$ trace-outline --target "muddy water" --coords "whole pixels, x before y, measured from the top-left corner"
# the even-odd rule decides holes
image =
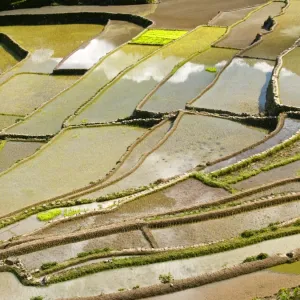
[[[154,13],[147,16],[147,17],[155,22],[154,27],[161,28],[184,28],[191,29],[195,27],[200,24],[207,24],[213,17],[217,15],[219,11],[226,11],[234,9],[243,8],[247,6],[252,6],[260,3],[264,3],[267,1],[257,0],[236,0],[232,1],[214,0],[203,0],[199,6],[199,0],[187,0],[183,1],[179,0],[162,0]]]
[[[199,204],[212,202],[230,194],[223,189],[213,188],[205,185],[200,181],[193,179],[188,179],[168,188],[154,193],[124,204],[116,210],[108,213],[86,218],[81,220],[71,220],[63,224],[59,224],[48,228],[38,234],[64,234],[72,232],[76,230],[118,222],[122,222],[131,218],[139,218],[150,214],[165,213],[173,210],[180,209]]]
[[[217,46],[224,47],[228,47],[242,49],[250,45],[255,39],[257,34],[267,32],[267,30],[262,29],[265,20],[267,20],[269,16],[273,17],[277,15],[281,12],[282,7],[286,6],[284,2],[273,2],[268,5],[255,12],[246,20],[240,23],[233,28],[231,30],[228,36],[217,44]]]
[[[30,269],[29,270],[38,268],[44,263],[53,261],[60,262],[64,261],[77,256],[78,253],[90,251],[96,249],[101,249],[107,247],[116,250],[128,249],[133,248],[149,248],[150,246],[144,237],[141,231],[129,231],[131,232],[126,232],[92,239],[65,245],[58,246],[35,252],[19,256],[26,268]]]
[[[0,41],[0,74],[3,73],[14,66],[18,61],[18,58],[16,57],[11,53],[9,51]]]
[[[193,106],[212,110],[219,110],[241,114],[245,113],[255,115],[265,111],[266,93],[273,68],[273,63],[260,60],[243,59],[237,58],[232,61],[232,62],[224,71],[214,86],[193,103]]]
[[[159,283],[159,275],[164,274],[171,273],[175,279],[181,279],[219,270],[227,266],[229,267],[240,263],[248,256],[254,255],[263,252],[271,254],[281,253],[285,253],[299,246],[300,236],[296,236],[286,237],[279,240],[273,240],[235,250],[203,257],[160,263],[138,267],[107,271],[76,279],[71,281],[60,283],[43,288],[28,287],[22,286],[12,274],[6,273],[0,273],[1,286],[0,287],[1,296],[3,300],[11,300],[11,295],[14,294],[14,299],[19,300],[28,299],[34,295],[40,295],[45,296],[52,300],[62,297],[74,297],[99,295],[101,292],[108,293],[115,292],[120,288],[131,288],[137,285],[143,286],[147,286]]]
[[[10,129],[9,132],[24,134],[40,135],[49,134],[53,134],[60,130],[63,122],[68,116],[74,113],[76,109],[87,101],[92,97],[121,71],[131,65],[136,63],[138,60],[156,50],[158,48],[151,46],[147,47],[127,45],[110,55],[102,62],[83,77],[82,79],[69,89],[59,95],[37,112],[23,122]],[[85,121],[80,118],[80,122]]]
[[[229,154],[237,151],[264,138],[265,133],[261,131],[233,122],[223,119],[215,118],[206,116],[185,114],[179,122],[178,127],[158,149],[148,156],[141,166],[133,173],[119,182],[86,196],[94,198],[95,197],[131,188],[147,185],[159,179],[164,179],[184,173],[194,168],[198,165],[213,161]],[[233,141],[231,137],[234,135],[237,138]]]
[[[295,134],[300,130],[300,121],[295,119],[289,119],[285,119],[283,128],[274,136],[267,140],[263,143],[253,148],[243,152],[227,160],[218,163],[208,167],[204,171],[208,173],[225,167],[238,162],[239,161],[247,158],[253,155],[260,153],[269,149],[276,145],[281,143],[289,138]]]
[[[275,18],[275,22],[278,23],[273,32],[264,36],[262,42],[257,45],[244,53],[245,56],[256,57],[260,58],[273,59],[275,60],[278,55],[286,49],[293,45],[294,42],[299,38],[300,30],[300,21],[299,17],[300,9],[300,0],[291,0],[289,6],[283,15]]]
[[[206,285],[205,286],[191,289],[172,294],[161,296],[146,298],[149,300],[176,300],[180,299],[191,300],[200,300],[198,299],[213,300],[219,299],[226,300],[232,300],[234,291],[234,299],[243,300],[247,300],[269,296],[278,292],[282,287],[291,288],[298,285],[300,280],[300,276],[284,274],[278,274],[268,271],[261,271],[231,279]]]
[[[79,49],[63,60],[57,68],[58,70],[71,69],[89,69],[101,59],[104,56],[109,52],[117,48],[117,47],[130,40],[144,30],[144,28],[129,22],[121,21],[111,20],[106,26],[104,30],[101,34],[90,41],[84,45],[82,45]]]
[[[48,222],[39,221],[36,214],[33,215],[25,219],[13,224],[0,229],[0,240],[7,240],[13,237],[32,233],[37,230],[42,228],[52,221],[56,221],[64,218],[64,210],[81,210],[77,213],[93,211],[101,209],[105,209],[115,204],[113,200],[111,201],[107,201],[104,203],[98,204],[100,203],[95,202],[87,204],[80,205],[76,205],[71,207],[64,207],[60,208],[62,212],[60,215]],[[86,224],[87,217],[82,221]],[[55,234],[59,234],[56,231]],[[80,223],[78,226],[80,227]]]
[[[143,155],[149,152],[162,140],[167,132],[171,130],[172,124],[169,120],[166,123],[155,129],[145,138],[137,145],[126,159],[119,169],[105,182],[111,182],[123,176],[130,171],[134,167],[138,164]]]
[[[254,6],[252,7],[244,8],[231,11],[224,11],[217,15],[217,17],[216,17],[209,22],[208,25],[217,26],[229,26],[241,20],[245,17],[252,11],[257,7]]]
[[[283,57],[283,66],[280,71],[279,78],[279,85],[280,97],[281,103],[285,105],[290,106],[300,107],[300,95],[299,91],[300,77],[300,67],[299,69],[300,62],[299,58],[300,50],[298,47],[293,50]]]
[[[5,33],[19,43],[21,47],[32,53],[41,49],[47,49],[52,51],[54,57],[63,57],[69,54],[80,46],[82,42],[90,39],[103,30],[104,26],[91,24],[69,24],[67,25],[60,25],[16,26],[0,26],[0,32]]]
[[[242,232],[246,230],[257,230],[266,227],[271,223],[288,221],[288,220],[299,217],[300,211],[300,202],[294,202],[278,206],[261,209],[224,218],[197,223],[152,230],[155,239],[160,247],[185,246],[210,242],[214,242],[225,239],[229,239],[237,236]]]
[[[138,137],[145,133],[145,129],[127,126],[111,126],[107,127],[81,128],[67,130],[57,137],[33,158],[20,164],[9,172],[0,176],[1,214],[5,214],[21,208],[74,190],[81,187],[87,186],[92,182],[96,181],[102,178],[114,167],[116,163],[126,151],[127,147],[134,143]]]
[[[35,50],[32,54],[30,54],[29,58],[25,60],[23,64],[18,68],[18,72],[35,73],[50,74],[52,73],[54,69],[62,59],[63,58],[54,58],[52,57],[53,53],[53,50],[45,49]]]
[[[43,143],[33,142],[7,141],[4,146],[0,151],[0,172],[4,171],[16,162],[24,158],[29,156],[34,153],[37,149],[43,145]]]
[[[0,113],[25,115],[36,109],[45,102],[49,100],[62,91],[70,86],[78,80],[79,76],[52,76],[36,74],[19,74],[0,86],[0,96],[1,100],[0,105]]]
[[[18,117],[17,116],[1,115],[0,116],[0,130],[1,130],[15,123],[16,119],[18,119]]]
[[[199,95],[203,90],[206,87],[212,82],[218,73],[224,66],[237,52],[233,50],[212,48],[200,54],[185,64],[165,83],[158,89],[140,109],[142,110],[158,112],[166,112],[175,111],[179,109],[184,109],[186,103]],[[210,72],[205,69],[209,67],[214,67],[216,68],[215,72]]]
[[[188,34],[158,51],[152,56],[129,71],[113,85],[95,98],[89,107],[77,116],[74,122],[78,122],[80,119],[84,119],[91,123],[106,122],[124,118],[132,115],[136,107],[144,98],[152,90],[170,73],[177,64],[187,58],[195,52],[203,50],[216,40],[225,32],[223,28],[217,28],[202,27]]]
[[[287,165],[277,168],[269,170],[271,171],[263,172],[255,176],[245,180],[233,185],[233,187],[239,190],[242,190],[251,188],[259,186],[263,184],[267,184],[275,181],[280,180],[287,178],[299,176],[300,166],[300,161],[296,161]]]
[[[291,264],[286,264],[278,266],[271,268],[272,271],[275,272],[283,273],[288,274],[299,274],[300,276],[300,263],[299,261]]]

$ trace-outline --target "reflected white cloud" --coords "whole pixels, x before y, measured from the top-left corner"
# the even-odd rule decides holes
[[[295,76],[296,74],[289,70],[283,67],[280,72],[280,76],[282,77],[286,77]]]
[[[188,62],[182,67],[170,78],[169,82],[174,83],[181,83],[187,81],[189,76],[194,73],[198,73],[204,71],[205,67],[204,65],[196,64]]]
[[[59,69],[87,69],[91,68],[94,64],[98,62],[98,60],[104,56],[109,52],[115,49],[117,46],[105,40],[97,39],[92,39],[86,47],[80,49],[74,53],[63,62]]]
[[[126,74],[123,78],[134,81],[140,83],[144,81],[153,80],[159,82],[164,79],[166,75],[168,75],[176,64],[183,59],[173,56],[169,56],[164,58],[160,55],[156,55],[142,63]]]
[[[31,61],[35,63],[41,63],[46,61],[50,59],[54,53],[54,50],[48,49],[39,49],[32,53],[31,57]]]
[[[298,38],[300,35],[300,26],[291,26],[288,28],[283,29],[279,32],[282,34],[287,36],[292,37]]]
[[[272,72],[273,68],[274,67],[265,62],[259,62],[254,65],[254,69],[256,69],[262,71],[264,73],[268,73]]]
[[[220,62],[215,65],[216,68],[219,69],[223,68],[227,63],[227,62],[228,61],[224,60]]]

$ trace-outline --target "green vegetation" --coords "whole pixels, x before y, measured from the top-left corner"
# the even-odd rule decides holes
[[[217,68],[215,67],[207,67],[204,69],[208,72],[215,73],[217,72]]]
[[[101,253],[107,253],[112,251],[113,249],[106,247],[105,248],[99,249],[95,249],[90,251],[82,252],[78,253],[77,256],[79,258],[88,256]]]
[[[129,267],[145,265],[168,261],[173,260],[177,260],[201,256],[232,250],[243,247],[259,243],[268,240],[275,239],[300,233],[300,227],[289,226],[289,227],[278,228],[276,231],[272,231],[269,227],[264,230],[266,231],[246,239],[241,237],[237,237],[229,240],[223,241],[213,244],[176,250],[171,250],[154,254],[135,257],[131,257],[116,259],[114,259],[108,264],[104,262],[100,262],[75,268],[70,269],[51,276],[48,283],[50,284],[70,280],[91,274],[107,270]]]
[[[85,212],[88,210],[84,209],[85,210],[78,208],[80,209],[75,209],[69,208],[71,209],[65,209],[63,213],[63,216],[66,217],[70,217],[80,214],[81,212]]]
[[[243,263],[252,262],[254,261],[263,260],[269,257],[270,256],[266,253],[261,253],[256,256],[251,256],[246,258],[243,262]]]
[[[172,275],[170,274],[172,273],[167,273],[169,274],[160,274],[159,277],[160,282],[164,284],[172,282],[174,279]]]
[[[292,289],[288,289],[284,288],[279,291],[277,295],[276,300],[300,300],[300,288],[299,287]]]
[[[172,30],[154,29],[150,29],[146,31],[143,34],[136,38],[131,41],[131,43],[135,44],[148,45],[165,45],[181,37],[185,34],[187,33],[187,31],[181,30]]]
[[[48,262],[43,264],[42,263],[41,269],[44,270],[51,268],[57,265],[57,262]]]
[[[4,140],[2,141],[0,141],[0,151],[3,149],[6,143],[6,141]]]
[[[41,221],[46,222],[55,218],[60,215],[62,211],[60,210],[62,209],[56,208],[58,209],[54,209],[47,211],[38,213],[37,216],[38,220]]]
[[[30,300],[42,300],[45,298],[41,296],[33,296],[35,297],[31,297]]]

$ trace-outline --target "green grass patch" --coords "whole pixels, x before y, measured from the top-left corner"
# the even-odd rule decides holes
[[[3,149],[6,143],[6,141],[4,140],[2,141],[0,141],[0,151]]]
[[[246,258],[243,262],[243,263],[252,262],[254,261],[263,260],[269,257],[270,256],[266,253],[261,253],[256,256],[251,256]]]
[[[206,66],[205,71],[213,73],[216,73],[217,72],[217,68],[215,67],[207,67]]]
[[[148,30],[138,37],[132,40],[131,43],[135,44],[146,45],[158,45],[160,46],[165,45],[181,37],[185,34],[187,33],[187,31],[181,30],[172,30],[154,29],[150,29]]]
[[[38,213],[37,215],[37,219],[44,222],[49,221],[60,215],[62,211],[60,210],[62,209],[56,208],[58,209],[54,209],[47,211]]]

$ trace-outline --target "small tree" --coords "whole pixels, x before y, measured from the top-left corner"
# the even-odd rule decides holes
[[[169,283],[174,280],[173,275],[172,277],[171,273],[167,273],[169,274],[163,274],[159,275],[159,280],[162,281],[160,282],[164,284]]]

